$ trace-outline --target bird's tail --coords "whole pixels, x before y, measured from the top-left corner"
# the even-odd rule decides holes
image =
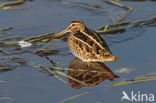
[[[118,62],[120,60],[117,58],[115,58],[114,61]]]

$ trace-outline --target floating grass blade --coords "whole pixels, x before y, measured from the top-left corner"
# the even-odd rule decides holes
[[[6,53],[5,52],[4,50],[0,48],[0,52],[2,53]]]
[[[122,28],[117,28],[119,29],[114,29],[104,30],[100,30],[96,31],[97,33],[102,34],[111,34],[122,33],[126,31],[126,29]]]
[[[9,6],[14,6],[23,4],[25,1],[26,0],[15,0],[17,1],[8,2],[0,4],[0,7]]]
[[[65,99],[58,102],[59,103],[64,103],[70,100],[72,100],[76,98],[89,93],[89,91],[85,91],[87,92],[83,92],[71,97]]]
[[[0,27],[0,31],[5,31],[13,29],[13,27],[10,27],[2,29]]]
[[[64,73],[60,71],[57,71],[55,72],[61,75],[69,78],[83,85],[87,86],[87,84],[80,81]]]
[[[1,68],[0,66],[0,70],[13,70],[13,68],[7,67],[5,67]]]
[[[7,82],[4,80],[0,80],[0,84],[1,83]]]
[[[109,34],[124,33],[122,32],[126,31],[127,28],[125,27],[130,27],[128,28],[132,27],[132,28],[136,27],[147,26],[151,26],[152,24],[152,26],[156,25],[156,18],[154,15],[154,17],[147,19],[140,20],[134,21],[126,21],[115,24],[102,26],[103,27],[99,27],[99,30],[96,31],[97,33],[102,34]],[[106,29],[107,27],[107,31]]]
[[[68,83],[64,80],[58,76],[53,72],[49,69],[47,69],[48,72],[61,81],[65,84],[68,85]]]
[[[13,36],[15,37],[12,37],[0,39],[0,41],[4,41],[16,39],[20,39],[21,38],[17,36]]]
[[[10,97],[0,97],[0,100],[14,100],[14,98]]]
[[[24,8],[14,8],[10,6],[6,6],[1,9],[6,10],[24,10]]]
[[[42,56],[46,56],[47,57],[49,55],[54,55],[59,53],[59,51],[58,50],[46,49],[39,49],[35,51],[34,54],[38,55],[42,57]],[[49,61],[49,58],[45,58],[48,59]]]
[[[117,83],[111,84],[111,86],[121,86],[131,84],[143,82],[148,81],[156,80],[156,76],[155,78],[151,78],[142,80],[132,81],[124,81]]]
[[[4,44],[10,45],[18,43],[20,41],[13,41],[9,42],[4,42]]]
[[[151,73],[143,76],[139,76],[129,80],[123,81],[116,83],[110,85],[112,86],[121,86],[131,84],[143,82],[149,81],[156,80],[156,74],[155,76],[156,73]]]
[[[121,13],[117,16],[117,20],[116,23],[118,23],[122,21],[122,20],[134,9],[129,6],[123,5],[119,3],[109,0],[105,0],[103,1],[109,4],[113,5],[126,9],[126,12]]]
[[[48,68],[43,66],[38,65],[34,65],[33,67],[40,68],[45,70],[49,72],[47,73],[49,73],[53,76],[57,78],[57,79],[61,81],[65,84],[68,85],[68,83],[57,75],[54,73],[56,72],[54,72]]]

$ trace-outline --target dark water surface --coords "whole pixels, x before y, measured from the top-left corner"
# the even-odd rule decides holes
[[[111,62],[105,63],[108,68],[116,75],[121,76],[113,81],[107,80],[101,82],[98,86],[85,87],[78,89],[73,89],[70,85],[66,85],[62,82],[40,69],[32,67],[27,65],[28,64],[32,65],[39,64],[43,66],[51,65],[44,57],[40,57],[36,55],[30,53],[26,53],[10,55],[3,55],[3,53],[0,54],[0,64],[8,64],[13,68],[19,65],[20,68],[18,69],[0,73],[0,80],[5,80],[8,82],[0,83],[0,97],[11,97],[15,100],[0,100],[0,103],[56,103],[62,100],[76,95],[83,92],[89,91],[89,93],[68,101],[64,103],[129,103],[131,102],[125,100],[121,102],[122,91],[126,91],[130,96],[130,92],[133,91],[137,94],[139,90],[142,93],[151,94],[151,93],[156,95],[156,81],[151,81],[139,83],[116,87],[111,87],[110,84],[115,83],[128,78],[132,78],[138,76],[150,73],[155,72],[156,62],[156,47],[154,46],[156,43],[156,27],[154,26],[152,27],[148,27],[132,28],[122,34],[118,34],[111,39],[106,39],[107,42],[111,44],[110,49],[120,60],[119,62]],[[87,26],[95,30],[99,27],[108,24],[113,24],[109,16],[115,17],[124,10],[115,6],[109,5],[100,0],[86,1],[92,4],[100,5],[101,8],[89,7],[74,2],[84,3],[84,0],[78,0],[70,2],[68,1],[61,2],[53,0],[34,0],[33,2],[29,1],[22,5],[14,6],[20,8],[26,8],[23,10],[4,10],[0,9],[0,28],[5,28],[10,26],[14,29],[6,31],[7,35],[0,35],[0,39],[17,36],[21,38],[25,38],[37,36],[37,35],[47,33],[56,33],[67,27],[69,22],[73,20],[78,19],[84,21]],[[156,16],[156,2],[149,1],[141,2],[126,2],[123,1],[119,3],[131,6],[134,10],[127,16],[126,20],[133,21],[135,20],[151,18],[151,17]],[[75,57],[71,54],[67,55],[53,55],[48,57],[54,61],[57,61],[61,63],[61,67],[64,68],[68,67],[69,64]],[[54,44],[57,47],[50,47],[53,49],[58,49],[62,53],[70,53],[67,43],[62,41],[57,42],[49,42],[45,45],[50,45]],[[13,57],[22,58],[27,58],[27,64],[22,64],[18,63],[5,61],[4,59]],[[125,68],[132,71],[129,73],[118,73],[114,71],[122,68]],[[8,53],[12,53],[12,48],[1,47]],[[137,37],[123,42],[117,43],[112,42],[114,41],[121,41],[131,37],[136,37]],[[31,50],[31,48],[23,48],[23,50]],[[149,102],[143,101],[140,103],[147,103]],[[61,76],[67,81],[69,80]],[[5,1],[0,1],[1,4]],[[104,77],[108,79],[110,77]]]

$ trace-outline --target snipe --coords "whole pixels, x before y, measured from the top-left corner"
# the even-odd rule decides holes
[[[118,61],[118,60],[111,52],[105,41],[101,38],[99,34],[92,30],[91,30],[88,28],[86,26],[82,21],[78,20],[73,20],[75,21],[70,22],[69,26],[64,30],[61,32],[57,34],[60,35],[67,33],[70,33],[68,37],[68,44],[71,51],[76,57],[84,61],[89,61],[87,62],[93,61],[93,62],[97,61],[101,62],[112,61]]]

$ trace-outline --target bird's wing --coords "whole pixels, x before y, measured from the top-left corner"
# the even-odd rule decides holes
[[[107,44],[103,38],[97,33],[93,30],[91,30],[87,28],[86,28],[84,32],[94,39],[96,41],[97,41],[98,44],[96,45],[101,45],[101,48],[102,46],[104,50],[106,50],[110,51],[109,46],[108,48]]]

